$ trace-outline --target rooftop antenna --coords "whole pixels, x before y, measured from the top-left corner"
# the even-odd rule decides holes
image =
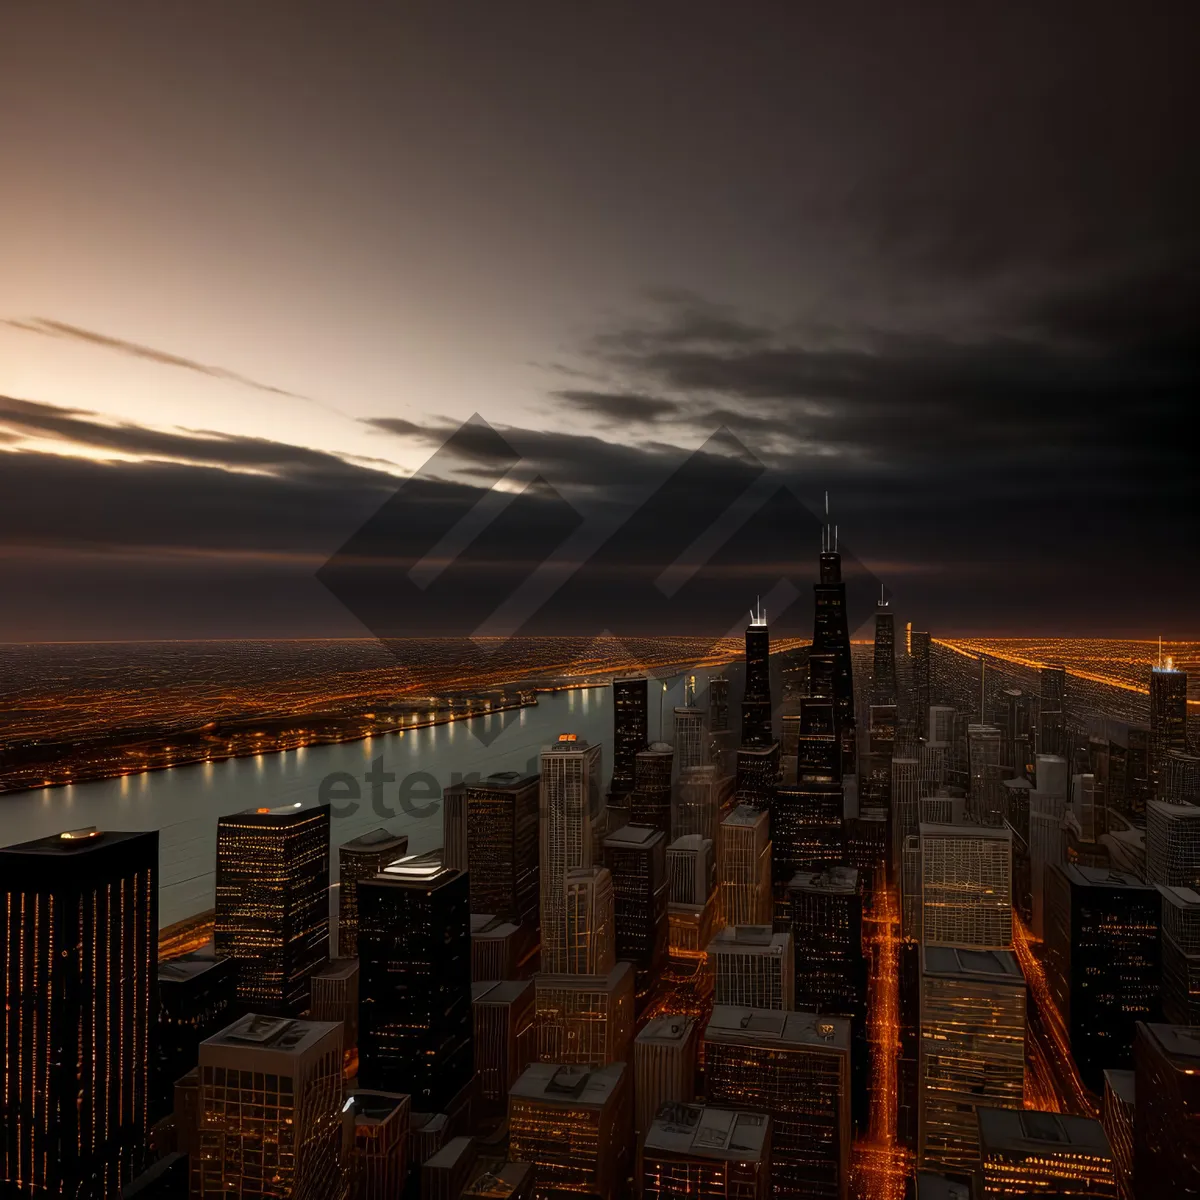
[[[880,608],[888,607],[888,602],[885,597],[885,590],[884,585],[881,581],[880,588],[880,598],[876,605]]]
[[[750,611],[750,624],[753,626],[765,626],[767,623],[766,614],[761,605],[761,597],[756,597],[756,608]]]

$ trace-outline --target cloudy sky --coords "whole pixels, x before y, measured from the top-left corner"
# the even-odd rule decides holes
[[[689,488],[659,489],[697,450],[726,483],[750,460],[740,523],[726,520],[723,567],[756,590],[813,572],[818,522],[778,499],[777,484],[815,512],[829,490],[843,541],[890,593],[897,616],[938,632],[1196,634],[1196,487],[1187,418],[1200,378],[1200,196],[1194,6],[894,4],[194,4],[126,1],[110,6],[3,5],[0,20],[0,639],[356,635],[367,631],[318,579],[318,570],[473,413],[513,452],[499,475],[468,448],[425,499],[455,507],[464,488],[493,488],[509,508],[499,571],[508,592],[547,559],[565,575],[654,494],[669,564],[699,535]],[[710,492],[704,470],[687,487]]]

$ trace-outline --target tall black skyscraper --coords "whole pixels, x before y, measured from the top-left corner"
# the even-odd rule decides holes
[[[896,669],[894,616],[888,609],[888,602],[884,598],[881,586],[881,597],[877,603],[871,697],[871,705],[896,705],[898,701]]]
[[[1154,798],[1164,798],[1163,782],[1167,757],[1172,753],[1187,753],[1187,677],[1185,673],[1175,669],[1171,659],[1167,658],[1152,669],[1150,675],[1150,762]]]
[[[855,719],[852,665],[847,615],[846,586],[842,579],[836,527],[828,525],[828,500],[826,496],[826,523],[823,534],[819,581],[814,585],[815,615],[811,654],[815,656],[832,655],[831,691],[838,716],[839,729],[853,727]],[[822,694],[813,687],[815,681],[810,680],[810,692],[814,695]]]
[[[456,1099],[472,1080],[472,1005],[469,888],[467,874],[445,867],[438,852],[404,858],[359,885],[360,1018],[359,1022],[360,1084],[367,1089],[411,1094],[414,1109],[426,1112],[453,1112]]]
[[[614,712],[613,771],[610,792],[611,799],[621,807],[627,806],[624,798],[635,788],[635,762],[637,754],[648,746],[648,679],[642,675],[615,677],[612,684]]]
[[[931,640],[929,632],[913,630],[911,634],[911,691],[912,715],[915,721],[917,736],[925,739],[928,735],[928,712],[931,702]]]
[[[256,808],[221,818],[218,823],[214,940],[216,957],[235,959],[239,1002],[253,1012],[272,1015],[301,1016],[309,1005],[309,977],[329,958],[330,805],[304,807],[298,804],[271,808]]]
[[[4,997],[4,1077],[0,1100],[0,1190],[5,1196],[116,1197],[141,1160],[147,1140],[156,1036],[158,901],[158,833],[108,832],[88,828],[0,849],[0,889],[4,926],[0,949],[0,976]]]
[[[1062,666],[1046,666],[1039,669],[1039,704],[1037,748],[1038,753],[1067,757],[1067,737],[1065,703],[1066,673]]]
[[[467,832],[466,836],[472,913],[494,915],[523,926],[531,933],[539,923],[538,805],[540,780],[538,776],[522,776],[516,772],[504,772],[465,786]]]
[[[759,604],[753,612],[745,633],[746,664],[745,669],[745,686],[742,705],[742,730],[741,745],[746,746],[767,746],[773,743],[772,728],[770,672],[770,644],[766,613]]]

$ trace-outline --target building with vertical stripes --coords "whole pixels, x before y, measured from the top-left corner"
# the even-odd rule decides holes
[[[791,931],[775,933],[770,925],[725,926],[708,946],[709,962],[715,976],[715,1004],[760,1009],[791,1010],[794,1006],[794,957]]]
[[[634,973],[630,963],[620,962],[605,975],[559,974],[539,973],[535,978],[537,1058],[543,1062],[601,1067],[612,1063],[629,1061],[635,1021]]]
[[[849,1193],[850,1125],[850,1023],[843,1018],[806,1013],[758,1010],[716,1006],[704,1036],[705,1088],[710,1106],[766,1112],[772,1119],[771,1179],[777,1195],[795,1194],[819,1200],[847,1200]]]
[[[1195,1195],[1200,1187],[1200,1103],[1200,1029],[1175,1025],[1138,1023],[1134,1049],[1136,1103],[1134,1109],[1134,1177],[1140,1199],[1150,1186],[1151,1197],[1173,1198]]]
[[[1164,1022],[1187,1025],[1200,1025],[1200,894],[1190,888],[1172,887],[1156,884],[1161,900],[1162,1011]]]
[[[357,886],[360,879],[372,877],[389,864],[405,856],[407,852],[408,838],[406,834],[394,834],[383,828],[378,828],[338,846],[339,873],[337,953],[343,957],[355,957],[357,953]]]
[[[948,826],[924,823],[920,826],[922,887],[922,937],[925,943],[1004,950],[1012,945],[1011,870],[1011,833],[1007,828],[968,824]]]
[[[645,749],[649,741],[648,708],[649,679],[644,675],[615,676],[612,683],[614,718],[613,770],[610,794],[611,802],[620,807],[628,807],[627,796],[635,788],[635,760],[638,753]]]
[[[705,710],[694,706],[674,707],[674,745],[676,765],[679,773],[705,765],[708,760],[708,741]]]
[[[654,1018],[639,1032],[634,1042],[633,1055],[635,1103],[634,1130],[639,1138],[646,1134],[664,1104],[670,1102],[690,1102],[695,1095],[700,1035],[700,1028],[695,1021],[683,1016],[671,1015]]]
[[[532,980],[520,981],[494,981],[474,983],[472,1004],[476,1084],[481,1105],[490,1112],[505,1112],[508,1092],[517,1077],[536,1058],[535,991]]]
[[[630,823],[650,825],[666,834],[670,832],[672,785],[674,752],[670,745],[657,740],[636,755],[634,772],[635,786],[628,798]]]
[[[713,841],[696,834],[680,836],[666,848],[666,862],[670,903],[696,905],[703,905],[713,893],[716,883],[716,862]]]
[[[350,1163],[351,1195],[357,1200],[393,1200],[402,1193],[407,1181],[410,1113],[410,1096],[393,1093],[356,1090],[348,1094],[345,1104],[354,1120],[354,1140]]]
[[[1173,804],[1159,799],[1147,803],[1146,820],[1146,866],[1147,880],[1152,883],[1200,890],[1200,807],[1189,804]]]
[[[601,763],[601,746],[591,746],[573,734],[561,734],[558,741],[542,751],[540,782],[539,872],[542,969],[554,972],[567,971],[568,951],[566,900],[567,873],[573,869],[591,866],[593,861],[593,822],[598,818]]]
[[[569,869],[565,883],[565,901],[567,944],[566,971],[570,973],[591,974],[607,974],[616,961],[614,891],[611,873],[602,866]]]
[[[766,1200],[770,1192],[771,1118],[766,1112],[751,1112],[688,1104],[669,1104],[647,1130],[641,1157],[640,1181],[643,1200],[673,1200],[678,1197],[695,1197],[699,1200]]]
[[[1164,798],[1166,761],[1171,752],[1186,754],[1188,749],[1187,734],[1187,674],[1174,668],[1169,660],[1151,669],[1149,683],[1150,705],[1150,760],[1152,787],[1155,798]]]
[[[114,1197],[141,1166],[149,1132],[153,1066],[156,1054],[158,899],[158,833],[108,832],[89,827],[0,849],[0,899],[4,925],[0,948],[0,983],[4,1000],[4,1085],[0,1101],[0,1191],[16,1196],[37,1195]]]
[[[717,857],[720,912],[722,923],[728,925],[768,923],[772,918],[771,885],[772,863],[768,813],[746,806],[738,806],[723,820],[720,827]]]
[[[857,1017],[865,1010],[867,974],[862,942],[863,893],[860,872],[849,866],[836,866],[820,872],[797,872],[789,885],[795,971],[794,1007]]]
[[[695,835],[710,839],[715,843],[720,822],[733,805],[736,782],[735,775],[722,775],[717,765],[707,765],[681,770],[676,784],[672,803],[671,834],[673,838]]]
[[[532,930],[537,926],[539,913],[538,828],[539,777],[522,775],[517,772],[505,772],[465,785],[467,862],[469,874],[472,913],[491,914]]]
[[[1105,1070],[1104,1075],[1104,1091],[1102,1111],[1102,1125],[1112,1153],[1119,1200],[1135,1200],[1133,1177],[1135,1091],[1135,1072],[1131,1070]]]
[[[317,1021],[341,1021],[344,1028],[343,1045],[347,1054],[357,1048],[359,997],[359,963],[357,958],[340,957],[328,961],[311,976],[311,997],[309,1017]]]
[[[239,1003],[254,1012],[297,1016],[309,1007],[309,977],[329,958],[330,809],[328,804],[305,808],[299,805],[251,809],[218,820],[214,941],[216,956],[235,960]]]
[[[1038,754],[1035,767],[1036,787],[1029,792],[1029,845],[1032,930],[1039,939],[1044,935],[1044,881],[1047,868],[1063,861],[1063,837],[1062,826],[1068,802],[1069,778],[1066,760],[1058,756]]]

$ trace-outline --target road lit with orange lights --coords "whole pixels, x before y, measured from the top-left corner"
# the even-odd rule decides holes
[[[870,913],[864,913],[864,938],[869,956],[868,1033],[872,1053],[868,1134],[854,1148],[852,1178],[854,1191],[859,1200],[903,1200],[910,1164],[910,1152],[897,1142],[898,1060],[900,1049],[899,1009],[899,906],[896,888],[879,872]]]
[[[1044,968],[1038,954],[1039,944],[1015,911],[1013,925],[1015,951],[1028,985],[1036,1011],[1029,1013],[1027,1021],[1037,1042],[1036,1052],[1044,1056],[1053,1082],[1046,1078],[1033,1084],[1041,1099],[1053,1091],[1060,1107],[1076,1115],[1098,1118],[1099,1112],[1096,1100],[1083,1083],[1071,1054],[1067,1030],[1051,994]]]

